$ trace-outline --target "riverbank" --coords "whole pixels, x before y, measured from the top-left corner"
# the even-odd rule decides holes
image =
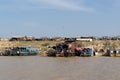
[[[40,51],[38,55],[43,54],[44,51],[46,51],[46,47],[49,45],[54,46],[52,45],[56,45],[56,43],[60,43],[64,41],[10,41],[12,42],[8,41],[0,41],[0,51],[3,51],[5,47],[21,46],[34,46],[38,47]],[[101,40],[95,40],[97,41],[87,42],[75,42],[73,43],[81,44],[83,47],[88,46],[92,46],[97,50],[103,49],[107,48],[107,47],[120,49],[120,40],[107,40],[109,41]],[[106,45],[107,42],[109,42],[109,45]]]

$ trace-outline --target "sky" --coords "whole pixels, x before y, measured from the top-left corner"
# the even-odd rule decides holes
[[[81,36],[111,36],[120,35],[120,0],[0,0],[0,37],[22,36],[27,35],[25,36],[44,37],[57,37],[55,36],[64,37],[71,37],[76,36],[74,37]]]

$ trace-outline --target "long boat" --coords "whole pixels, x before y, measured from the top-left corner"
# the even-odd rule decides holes
[[[3,53],[2,55],[5,56],[23,56],[26,55],[24,56],[29,55],[37,55],[39,53],[39,49],[37,47],[27,46],[20,46],[18,47],[6,48]]]

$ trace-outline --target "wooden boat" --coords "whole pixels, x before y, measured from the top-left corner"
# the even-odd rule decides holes
[[[39,53],[39,49],[37,47],[29,46],[18,46],[20,47],[15,47],[7,49],[4,50],[4,54],[2,55],[9,56],[18,56],[31,55],[37,55]]]

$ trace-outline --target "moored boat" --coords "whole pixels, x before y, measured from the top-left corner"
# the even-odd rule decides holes
[[[33,55],[37,55],[39,53],[39,49],[37,47],[27,46],[18,46],[20,47],[15,47],[5,48],[3,55],[4,56],[22,56]]]

